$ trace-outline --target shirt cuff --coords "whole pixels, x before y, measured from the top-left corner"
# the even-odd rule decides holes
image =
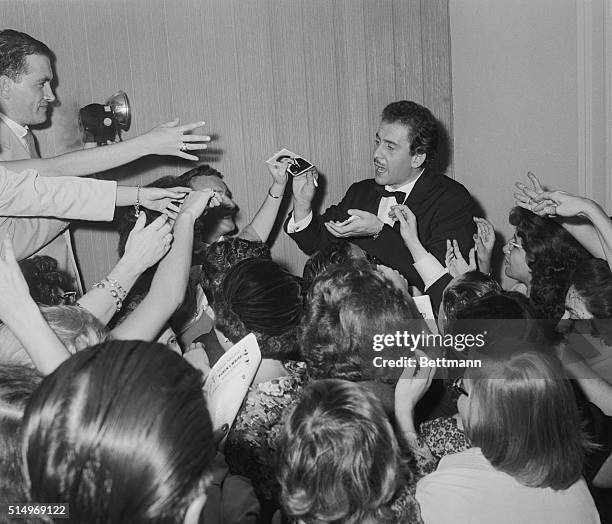
[[[309,226],[312,220],[313,216],[312,211],[304,218],[297,222],[295,222],[293,212],[292,212],[289,220],[287,224],[287,232],[291,234],[299,232],[303,230]]]
[[[424,283],[424,289],[425,291],[432,285],[448,271],[438,260],[435,256],[428,252],[426,255],[412,264]]]

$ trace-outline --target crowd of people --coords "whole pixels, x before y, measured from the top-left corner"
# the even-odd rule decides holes
[[[477,213],[468,189],[442,174],[436,162],[439,123],[425,106],[406,100],[389,103],[382,112],[373,154],[374,177],[354,183],[340,202],[319,215],[312,204],[319,189],[316,167],[294,178],[286,161],[269,164],[271,184],[254,218],[239,232],[235,220],[238,207],[221,173],[206,164],[137,188],[83,177],[149,154],[173,155],[194,161],[211,137],[192,133],[202,122],[179,126],[176,120],[132,140],[46,159],[39,158],[31,127],[45,122],[52,101],[53,54],[46,45],[28,35],[9,29],[0,31],[0,184],[0,520],[14,522],[137,523],[453,523],[612,523],[612,221],[596,201],[559,190],[546,190],[532,173],[508,198],[513,235],[504,246],[504,272],[516,284],[504,291],[492,261],[496,242],[495,226]],[[262,359],[232,424],[215,428],[204,390],[213,367],[233,345],[253,333]],[[83,292],[67,227],[72,219],[113,221],[119,233],[119,262],[91,290]],[[286,191],[292,204],[283,229],[309,257],[300,276],[273,259],[269,242]],[[42,515],[49,504],[67,504],[69,515]],[[431,305],[432,318],[424,319],[422,303]]]

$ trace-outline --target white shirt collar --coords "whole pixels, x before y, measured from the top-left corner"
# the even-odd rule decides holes
[[[413,180],[409,182],[397,187],[393,187],[389,185],[385,185],[384,188],[388,191],[394,192],[399,191],[406,193],[406,196],[410,194],[414,186],[424,171],[424,167],[417,177]]]
[[[0,112],[0,118],[11,130],[18,138],[23,139],[27,134],[29,129],[28,126],[23,126],[19,124],[5,115]]]

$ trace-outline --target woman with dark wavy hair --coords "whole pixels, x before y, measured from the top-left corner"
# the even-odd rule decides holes
[[[515,234],[504,247],[506,275],[517,280],[526,286],[527,293],[535,309],[536,318],[558,322],[564,311],[564,302],[569,276],[577,265],[591,256],[563,227],[550,218],[539,216],[521,207],[515,207],[510,212],[509,221],[515,228]]]
[[[293,403],[305,380],[305,365],[300,361],[297,332],[303,308],[302,287],[299,279],[271,260],[254,258],[237,263],[227,274],[214,301],[215,327],[228,339],[230,344],[235,343],[251,332],[256,336],[262,356],[262,361],[242,407],[228,436],[225,449],[228,464],[233,473],[248,476],[261,500],[275,501],[278,496],[278,485],[273,473],[273,458],[282,415],[284,408]]]
[[[408,487],[412,475],[403,462],[395,435],[378,399],[360,386],[349,381],[328,379],[314,382],[304,389],[298,404],[291,411],[284,426],[279,442],[277,471],[282,489],[281,497],[282,506],[289,517],[304,524],[421,523],[419,508]]]
[[[202,390],[202,376],[181,357],[162,345],[135,341],[115,341],[92,347],[74,355],[45,378],[30,400],[23,420],[22,451],[30,501],[46,503],[69,503],[69,522],[94,524],[131,523],[196,523],[205,501],[215,449],[211,422]]]

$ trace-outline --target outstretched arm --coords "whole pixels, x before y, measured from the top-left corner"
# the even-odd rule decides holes
[[[70,354],[46,322],[38,307],[29,294],[28,286],[17,263],[10,238],[8,236],[3,239],[4,256],[0,258],[0,318],[8,327],[22,344],[38,370],[45,375],[54,371]]]
[[[531,187],[519,182],[515,184],[518,191],[514,193],[516,204],[541,216],[550,216],[557,217],[560,224],[590,253],[597,258],[607,258],[600,236],[595,225],[586,213],[581,212],[578,208],[587,203],[588,199],[580,197],[574,197],[583,200],[582,204],[575,202],[579,207],[572,209],[571,214],[562,214],[571,207],[563,207],[560,213],[558,207],[560,203],[540,196],[544,193],[551,195],[552,193],[573,196],[563,192],[545,192],[538,179],[533,173],[529,172],[527,176],[531,182]],[[607,219],[607,214],[603,216]]]
[[[154,340],[158,336],[164,325],[184,300],[191,263],[193,240],[193,231],[195,220],[201,215],[208,204],[217,205],[223,197],[210,190],[203,191],[193,191],[187,198],[174,224],[174,242],[171,250],[159,264],[147,295],[134,311],[118,326],[112,332],[115,339],[124,339]]]
[[[179,126],[179,120],[175,119],[159,126],[144,134],[137,137],[107,146],[80,150],[50,158],[40,159],[30,159],[6,162],[2,162],[3,166],[14,171],[21,171],[25,169],[34,169],[44,176],[85,176],[117,167],[128,163],[139,158],[150,154],[175,156],[189,160],[197,161],[198,157],[187,152],[206,149],[210,136],[184,134],[204,125],[202,121]]]
[[[260,208],[249,224],[237,235],[248,240],[266,242],[271,232],[277,217],[284,193],[287,182],[287,163],[277,163],[274,165],[268,165],[268,167],[273,179],[273,183],[269,189]]]
[[[161,215],[145,228],[146,218],[145,212],[141,212],[137,221],[127,240],[124,254],[108,276],[78,300],[78,304],[89,311],[105,325],[109,322],[121,305],[123,300],[143,272],[148,268],[156,263],[168,252],[172,240],[171,227],[168,222],[166,215]]]

